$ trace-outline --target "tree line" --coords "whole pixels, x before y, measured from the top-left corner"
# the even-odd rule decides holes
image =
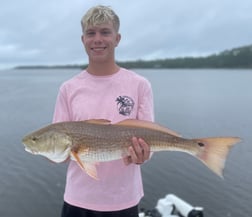
[[[250,46],[245,46],[224,51],[217,54],[210,55],[205,57],[190,57],[172,58],[153,60],[147,61],[143,60],[131,61],[116,61],[121,67],[130,68],[242,68],[247,69],[252,68],[252,45],[248,45]],[[49,68],[47,69],[80,68],[85,68],[88,66],[85,64],[76,64],[72,65],[61,65],[47,66],[43,65],[31,66],[20,66],[15,69],[28,69],[26,68],[35,69],[42,69]]]
[[[149,61],[140,60],[136,61],[118,62],[121,66],[128,68],[252,68],[252,45],[246,46],[229,50],[224,51],[218,54],[210,55],[206,57],[188,57],[169,59],[164,59]]]

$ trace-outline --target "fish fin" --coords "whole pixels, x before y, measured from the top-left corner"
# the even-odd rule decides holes
[[[226,158],[229,152],[231,147],[235,144],[241,141],[241,139],[237,137],[219,137],[215,138],[206,138],[194,139],[198,142],[199,146],[203,147],[203,151],[196,155],[206,166],[219,176],[223,178],[223,171],[225,164]]]
[[[155,123],[150,121],[146,121],[134,119],[128,119],[124,120],[115,124],[115,125],[126,126],[137,127],[146,128],[148,129],[160,131],[177,137],[181,137],[182,136],[178,133],[172,130]]]
[[[72,151],[71,154],[76,161],[78,165],[79,165],[81,169],[85,171],[88,175],[96,180],[98,180],[97,172],[96,167],[96,165],[92,163],[82,162],[79,156],[76,152]]]
[[[96,166],[96,163],[86,162],[83,164],[86,172],[89,176],[96,180],[100,180],[98,178]]]
[[[111,121],[106,119],[91,119],[83,121],[87,123],[98,124],[103,125],[107,125],[111,124]]]

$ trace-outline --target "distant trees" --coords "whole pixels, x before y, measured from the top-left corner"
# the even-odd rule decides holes
[[[235,48],[230,50],[226,50],[218,54],[214,54],[206,57],[186,57],[182,58],[162,59],[147,61],[142,60],[121,62],[119,60],[118,63],[119,65],[126,68],[244,68],[244,69],[248,68],[252,68],[252,45],[244,46],[239,48]],[[85,68],[88,66],[86,65],[73,64],[75,65],[69,65],[39,66],[20,66],[15,69],[28,69],[26,68],[35,69],[33,68],[42,69],[52,69],[75,68]]]
[[[206,57],[187,57],[183,58],[165,59],[146,61],[140,60],[136,61],[118,62],[121,66],[128,68],[252,68],[252,45],[246,46],[229,50],[224,51],[218,54],[211,55]]]

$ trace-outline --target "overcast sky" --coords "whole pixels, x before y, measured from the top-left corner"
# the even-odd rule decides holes
[[[112,7],[119,16],[121,20],[120,32],[122,35],[122,39],[116,51],[116,60],[139,60],[188,56],[203,56],[229,49],[241,46],[252,44],[252,0],[132,0],[130,1],[122,0],[21,0],[1,0],[0,5],[0,68],[10,67],[11,66],[33,64],[64,64],[87,63],[87,58],[80,39],[81,35],[80,19],[87,10],[92,6],[99,4],[108,5]]]

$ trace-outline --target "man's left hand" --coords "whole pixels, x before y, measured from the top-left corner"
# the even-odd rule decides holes
[[[150,158],[150,147],[143,139],[134,137],[132,139],[132,146],[130,146],[128,150],[130,155],[124,158],[124,162],[127,166],[128,165],[132,163],[137,164],[142,164],[147,160]]]

